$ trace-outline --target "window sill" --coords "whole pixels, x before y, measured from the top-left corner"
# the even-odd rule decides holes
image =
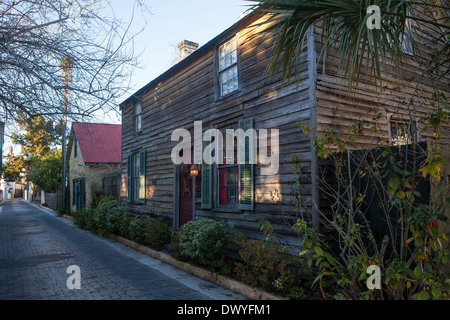
[[[214,208],[210,210],[214,212],[218,212],[235,213],[241,213],[242,211],[238,208],[233,208],[217,207],[219,208]]]
[[[219,95],[215,100],[216,103],[221,103],[219,102],[226,101],[228,99],[235,98],[235,96],[238,96],[241,92],[241,88],[237,89],[237,90],[227,94],[223,96],[220,96],[220,93]]]

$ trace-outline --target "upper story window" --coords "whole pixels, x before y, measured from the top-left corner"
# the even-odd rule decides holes
[[[412,38],[412,30],[411,19],[407,18],[405,22],[404,32],[400,35],[399,36],[398,41],[402,51],[403,52],[409,55],[413,55],[414,53],[413,43]],[[386,33],[386,37],[391,46],[397,45],[394,41],[392,37],[389,33]]]
[[[218,49],[218,73],[219,93],[221,98],[234,92],[239,90],[239,78],[238,61],[237,40],[235,36],[233,38],[221,45]]]
[[[142,129],[142,105],[140,100],[138,100],[134,102],[134,123],[135,133],[139,133]]]
[[[77,139],[78,138],[74,137],[74,158],[76,158],[78,154],[78,146]]]
[[[402,49],[406,54],[413,55],[412,33],[411,23],[411,19],[407,18],[405,24],[405,33],[403,34],[402,45]]]
[[[418,131],[416,127],[416,122],[410,122],[399,120],[390,120],[390,144],[395,146],[399,146],[413,143],[414,141],[419,139],[417,135]]]

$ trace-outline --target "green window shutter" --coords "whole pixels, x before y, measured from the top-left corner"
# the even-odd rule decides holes
[[[74,180],[72,180],[72,205],[75,205],[76,203],[76,181]]]
[[[212,209],[212,166],[207,164],[203,161],[202,167],[201,170],[201,208],[204,209]],[[203,141],[202,146],[202,153],[205,148],[206,144],[205,145],[205,141]]]
[[[86,194],[85,181],[83,178],[80,182],[80,186],[81,200],[81,207],[84,208],[86,207]]]
[[[139,200],[145,202],[146,196],[146,151],[142,151],[140,152],[139,177],[140,181],[139,190]]]
[[[127,156],[127,202],[131,202],[132,198],[132,168],[133,158],[131,154]]]
[[[250,151],[249,139],[246,139],[245,144],[245,164],[239,164],[239,209],[243,210],[247,210],[254,211],[254,165],[250,163]],[[239,122],[239,128],[245,131],[249,129],[253,129],[253,119],[251,118]]]

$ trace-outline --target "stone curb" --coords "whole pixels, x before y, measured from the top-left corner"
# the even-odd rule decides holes
[[[236,292],[252,300],[284,300],[283,298],[266,292],[249,286],[230,278],[224,276],[190,264],[185,262],[180,261],[163,252],[152,249],[148,247],[116,235],[109,234],[104,236],[119,242],[127,246],[170,265],[176,268],[180,269],[193,275],[221,286],[226,289]]]
[[[284,300],[283,298],[269,293],[259,289],[254,288],[235,280],[199,267],[190,264],[186,262],[182,262],[163,252],[155,250],[143,245],[113,234],[105,234],[104,236],[121,243],[129,247],[153,258],[157,259],[174,267],[189,273],[193,275],[221,286],[226,289],[233,291],[242,295],[251,300]],[[69,215],[62,215],[65,219],[74,220]]]

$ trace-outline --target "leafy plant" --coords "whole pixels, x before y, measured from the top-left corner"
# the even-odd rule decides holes
[[[354,1],[337,0],[333,1],[295,1],[273,0],[249,0],[255,3],[254,10],[269,17],[265,21],[258,23],[264,28],[261,32],[268,38],[275,35],[274,53],[270,61],[268,69],[272,77],[280,72],[285,80],[290,79],[295,72],[301,61],[306,38],[312,27],[320,29],[322,48],[320,56],[323,62],[324,73],[330,60],[336,58],[338,65],[337,75],[345,82],[350,89],[355,89],[358,85],[360,75],[366,71],[372,75],[381,84],[383,79],[382,74],[387,68],[386,61],[390,60],[395,67],[399,70],[406,56],[403,51],[404,39],[409,38],[413,48],[417,47],[413,31],[408,26],[408,21],[412,20],[419,29],[432,28],[436,34],[437,41],[431,43],[437,54],[431,67],[440,68],[443,74],[449,70],[440,64],[448,65],[449,61],[446,55],[449,49],[448,34],[449,27],[448,12],[448,5],[443,2],[418,1],[414,2],[399,0],[395,1],[381,0],[374,3],[368,0]],[[379,28],[369,29],[366,25],[371,14],[366,11],[370,5],[378,5],[382,14]],[[420,50],[415,50],[415,55],[421,55]],[[440,13],[435,15],[432,11]]]
[[[241,281],[249,285],[280,294],[289,299],[307,299],[319,298],[318,292],[311,289],[312,282],[314,279],[314,273],[306,264],[306,260],[299,256],[293,255],[289,252],[289,247],[269,238],[273,234],[269,231],[266,235],[266,240],[248,239],[244,237],[236,237],[234,242],[238,249],[239,261],[235,262],[235,273]],[[264,223],[265,226],[271,225],[267,220]]]
[[[182,226],[177,234],[172,237],[172,242],[171,249],[176,250],[175,254],[178,258],[192,262],[212,269],[216,269],[222,266],[225,260],[225,251],[230,243],[231,238],[230,225],[223,221],[217,221],[210,219],[199,219],[201,220],[191,221]]]
[[[335,184],[325,180],[321,180],[321,186],[330,201],[331,214],[318,213],[322,223],[332,231],[334,247],[330,247],[325,235],[320,234],[303,220],[299,220],[293,227],[299,234],[302,240],[302,254],[307,260],[307,264],[319,271],[314,284],[320,286],[325,279],[335,284],[334,290],[322,290],[323,296],[348,299],[447,299],[450,287],[449,279],[441,270],[448,262],[449,251],[442,243],[449,238],[444,230],[447,218],[444,214],[447,204],[438,206],[431,200],[426,200],[420,189],[421,182],[428,175],[420,174],[423,165],[429,166],[436,158],[423,151],[419,145],[414,144],[404,148],[378,147],[371,150],[347,150],[341,153],[329,153],[326,158],[336,175]],[[367,269],[371,265],[378,265],[381,271],[382,286],[381,290],[369,290],[366,282],[368,278]],[[368,202],[377,204],[378,212],[372,216],[368,215]],[[329,147],[331,141],[329,136],[325,136],[325,146]],[[437,180],[436,173],[429,176]],[[420,159],[427,159],[422,161],[422,166],[418,165]]]
[[[47,192],[54,192],[61,184],[61,150],[57,149],[53,149],[47,153],[38,157],[31,158],[29,162],[31,169],[28,173],[27,178],[42,189]]]
[[[95,232],[101,236],[107,233],[119,235],[127,238],[131,240],[158,250],[162,249],[164,245],[168,243],[170,239],[170,232],[167,224],[159,220],[146,216],[135,215],[131,213],[128,207],[120,206],[117,200],[110,200],[106,196],[99,204],[96,209],[84,210],[77,212],[73,215],[74,223],[81,228],[90,230]]]
[[[57,216],[62,217],[60,216],[66,215],[70,215],[72,214],[70,209],[64,208],[59,208],[57,211]]]
[[[96,225],[97,232],[102,236],[105,232],[113,234],[120,234],[120,226],[122,219],[126,217],[130,213],[128,208],[123,206],[119,206],[118,200],[107,200],[101,201],[95,210],[94,220]]]
[[[148,216],[137,216],[133,219],[127,220],[126,218],[121,220],[122,224],[124,221],[129,222],[128,233],[130,240],[146,245],[154,249],[158,250],[162,249],[164,245],[168,243],[170,239],[170,233],[167,224],[159,220],[152,218]],[[123,229],[123,224],[122,225],[122,231]]]
[[[94,231],[96,229],[95,225],[94,216],[95,213],[93,209],[85,209],[78,211],[73,214],[72,217],[74,224],[83,229]]]

